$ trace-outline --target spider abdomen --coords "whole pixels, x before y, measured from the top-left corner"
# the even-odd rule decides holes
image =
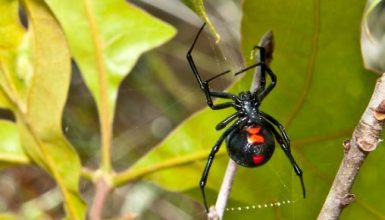
[[[233,160],[238,164],[245,167],[254,167],[259,166],[267,162],[271,157],[274,151],[275,147],[275,142],[272,132],[260,124],[254,123],[239,128],[230,135],[226,140],[227,144],[227,150],[230,157]]]

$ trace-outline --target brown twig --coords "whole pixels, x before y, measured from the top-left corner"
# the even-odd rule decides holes
[[[230,159],[226,170],[224,178],[222,182],[221,188],[218,194],[217,200],[215,206],[210,208],[208,215],[208,220],[219,220],[223,218],[224,213],[226,206],[232,187],[233,182],[236,172],[238,166],[234,161]],[[265,56],[266,62],[269,65],[271,62],[273,57],[274,43],[273,33],[270,31],[263,36],[258,46],[264,47],[266,52]],[[257,67],[254,76],[251,87],[251,91],[255,91],[259,88],[261,70],[260,67]],[[259,51],[253,51],[256,55],[256,60],[258,61],[260,60],[259,55]]]
[[[353,133],[352,138],[348,144],[344,141],[345,150],[345,154],[337,174],[321,211],[318,217],[318,220],[329,220],[338,219],[343,209],[353,201],[355,197],[350,191],[356,176],[366,157],[371,151],[375,150],[381,140],[380,137],[384,126],[385,112],[385,72],[377,81],[373,94],[367,108],[361,118]]]
[[[90,220],[101,220],[102,218],[103,209],[106,199],[108,195],[111,190],[111,188],[104,178],[100,177],[97,181],[96,183],[95,190],[95,195],[90,212],[89,216]]]

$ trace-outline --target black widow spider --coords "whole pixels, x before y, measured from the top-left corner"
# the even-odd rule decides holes
[[[196,36],[192,45],[187,54],[187,59],[192,70],[201,88],[205,95],[208,106],[214,110],[218,110],[232,107],[237,111],[216,125],[216,130],[221,130],[234,120],[237,120],[224,131],[213,147],[210,153],[199,184],[202,193],[204,205],[208,213],[208,208],[204,189],[206,184],[210,168],[215,156],[224,140],[226,140],[227,146],[227,151],[231,159],[239,165],[246,167],[257,167],[267,162],[271,157],[275,148],[275,138],[290,161],[296,174],[300,179],[304,199],[306,195],[302,172],[291,153],[290,146],[290,140],[282,125],[275,119],[271,116],[259,110],[259,107],[264,98],[269,94],[276,84],[276,76],[265,62],[265,48],[257,46],[253,49],[259,49],[260,53],[260,61],[233,74],[238,75],[258,66],[261,68],[261,77],[258,89],[252,92],[248,91],[241,92],[237,95],[225,92],[214,91],[210,90],[209,83],[213,80],[221,76],[230,72],[229,70],[218,74],[207,80],[203,81],[200,76],[191,54],[197,40],[205,25],[203,24]],[[232,101],[218,104],[213,104],[212,97],[222,98],[231,100]],[[266,73],[271,77],[271,83],[266,87]],[[280,130],[279,134],[274,125]]]

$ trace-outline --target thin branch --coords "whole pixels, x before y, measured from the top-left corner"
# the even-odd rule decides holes
[[[230,158],[228,164],[224,178],[222,182],[221,188],[219,192],[215,206],[216,207],[210,207],[209,213],[208,214],[208,218],[209,220],[213,220],[222,219],[226,206],[228,198],[229,198],[232,187],[233,181],[234,180],[238,165],[232,160]]]
[[[93,201],[92,206],[90,209],[90,215],[89,213],[90,220],[102,220],[103,208],[108,195],[111,190],[111,188],[104,178],[100,177],[96,183],[95,192],[95,196]]]
[[[380,135],[382,132],[384,127],[385,111],[385,72],[377,81],[372,97],[366,109],[354,131],[351,140],[344,142],[344,148],[345,154],[332,186],[321,211],[318,217],[318,220],[329,220],[338,219],[343,209],[355,199],[355,195],[350,193],[355,178],[367,155],[377,147],[380,141]]]
[[[230,159],[226,170],[224,178],[222,182],[221,188],[218,194],[217,200],[215,206],[210,208],[208,215],[208,220],[221,220],[223,217],[227,202],[231,192],[232,186],[237,169],[238,165],[234,161]],[[267,66],[271,63],[273,57],[274,43],[273,33],[270,31],[263,36],[258,46],[264,47],[266,51],[265,57]],[[259,65],[256,69],[250,91],[257,91],[260,83],[261,67]],[[252,51],[256,56],[256,60],[258,63],[260,59],[259,55],[259,51]]]

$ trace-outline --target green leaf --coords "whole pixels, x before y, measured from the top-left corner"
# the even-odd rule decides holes
[[[71,69],[70,68],[70,56],[64,35],[57,21],[53,16],[44,2],[35,0],[31,1],[23,1],[30,23],[30,27],[33,34],[33,62],[34,72],[33,81],[29,90],[27,112],[21,121],[18,117],[19,127],[23,141],[27,147],[28,153],[40,166],[44,167],[54,177],[62,192],[64,197],[67,214],[73,219],[85,219],[85,205],[78,191],[81,164],[77,154],[72,147],[67,141],[62,133],[61,126],[61,118],[69,86]]]
[[[23,80],[25,75],[29,73],[29,71],[21,71],[26,69],[22,67],[21,60],[16,58],[22,49],[23,42],[26,42],[25,31],[19,22],[18,13],[18,1],[12,0],[0,0],[0,9],[1,13],[0,22],[0,79],[1,86],[0,93],[0,107],[5,108],[12,108],[11,99],[25,98],[27,87]],[[8,85],[4,82],[11,80],[15,82],[14,85]],[[11,94],[15,97],[7,97]],[[12,70],[11,73],[6,70]]]
[[[0,88],[0,108],[10,108],[11,104],[10,104],[8,99],[2,90]]]
[[[16,220],[20,218],[16,215],[11,213],[0,213],[0,220]]]
[[[96,100],[97,105],[102,118],[106,117],[103,113],[103,105],[108,105],[108,109],[104,111],[108,113],[108,119],[112,121],[118,88],[122,80],[131,70],[141,54],[153,48],[162,44],[171,38],[175,33],[175,29],[163,22],[155,18],[138,8],[122,0],[98,1],[84,0],[80,1],[74,0],[65,1],[55,0],[47,0],[48,3],[57,16],[64,28],[70,46],[71,52],[79,66],[86,83]]]
[[[0,22],[0,55],[3,60],[9,50],[13,50],[17,48],[22,40],[23,36],[25,32],[22,27],[18,21],[18,14],[16,13],[18,9],[18,2],[13,0],[0,0],[0,9],[2,12]]]
[[[217,42],[219,42],[221,37],[212,24],[206,12],[206,10],[204,4],[204,0],[181,0],[191,9],[205,21],[210,29],[214,34]]]
[[[12,164],[26,164],[30,162],[28,157],[25,153],[20,143],[20,139],[16,125],[12,122],[4,120],[0,120],[0,165],[2,166]]]
[[[291,183],[297,190],[289,197],[295,196],[297,202],[295,206],[282,211],[282,215],[296,219],[315,219],[328,192],[343,156],[342,140],[351,137],[352,132],[367,104],[375,82],[375,76],[364,70],[359,45],[359,30],[364,2],[356,4],[352,8],[347,2],[340,0],[329,4],[324,2],[316,1],[301,2],[301,6],[277,1],[263,1],[258,5],[251,1],[246,1],[243,6],[244,12],[244,18],[242,22],[242,31],[243,38],[242,45],[244,57],[249,53],[254,44],[254,39],[259,37],[266,31],[271,29],[275,32],[276,46],[272,67],[278,78],[278,86],[263,104],[263,110],[275,116],[284,124],[293,142],[292,146],[294,156],[303,170],[309,197],[302,199],[298,194],[298,180],[291,170],[286,170],[292,174]],[[366,218],[371,215],[372,210],[362,206],[353,208],[344,211],[345,218]],[[357,191],[352,191],[358,196],[358,200],[368,196],[368,192],[362,193],[360,197]],[[286,164],[290,168],[287,159],[282,159],[282,165]],[[271,11],[271,13],[255,13],[255,11]],[[273,210],[266,210],[266,215],[273,214]],[[383,205],[373,210],[384,210]],[[279,200],[283,199],[285,195],[280,195]],[[240,195],[235,189],[234,194]],[[365,170],[360,172],[365,176]],[[306,207],[314,207],[312,210]]]
[[[145,12],[123,0],[96,1],[88,0],[79,1],[75,0],[64,1],[58,0],[47,0],[48,3],[57,16],[63,26],[65,32],[70,46],[71,52],[80,68],[83,77],[87,85],[96,101],[100,119],[102,137],[101,156],[102,157],[101,166],[104,171],[108,172],[112,171],[111,158],[110,154],[111,150],[112,125],[115,109],[118,88],[122,80],[131,70],[141,54],[153,48],[162,44],[171,38],[175,33],[175,29],[169,25],[151,16]]]
[[[4,7],[12,19],[5,19],[1,21],[6,26],[19,26],[19,29],[14,28],[15,32],[20,29],[17,39],[13,34],[6,35],[1,41],[6,45],[12,45],[1,50],[0,70],[0,83],[2,93],[10,103],[17,122],[17,126],[22,146],[32,161],[40,166],[53,176],[62,191],[68,216],[72,219],[85,219],[85,205],[78,191],[81,164],[77,154],[62,134],[61,125],[61,118],[69,86],[71,69],[69,52],[64,35],[57,21],[43,1],[35,0],[22,1],[23,7],[27,15],[29,23],[28,34],[22,29],[18,19],[18,6],[17,1],[2,1],[1,7]],[[18,40],[11,40],[12,36]]]
[[[242,39],[242,49],[245,60],[250,64],[255,61],[248,60],[250,52],[265,32],[273,30],[275,38],[275,47],[274,58],[271,67],[278,77],[278,85],[262,103],[261,110],[273,116],[285,126],[291,139],[292,152],[303,172],[308,195],[306,199],[302,198],[300,183],[289,162],[277,143],[274,156],[266,165],[253,169],[239,167],[228,206],[260,204],[291,200],[295,204],[278,207],[262,209],[254,212],[226,212],[227,219],[255,219],[256,215],[262,219],[280,218],[285,219],[315,219],[326,195],[343,156],[342,142],[344,138],[349,138],[362,113],[365,108],[375,82],[375,76],[364,70],[359,47],[359,29],[364,3],[360,2],[353,6],[348,2],[340,0],[330,2],[306,1],[296,4],[279,0],[267,1],[247,1],[243,2]],[[232,110],[213,111],[206,108],[185,121],[161,143],[127,171],[118,175],[117,182],[143,177],[169,190],[183,190],[191,188],[197,188],[209,151],[222,132],[214,132],[215,125],[233,112]],[[385,206],[377,192],[382,190],[380,185],[372,183],[385,181],[385,177],[379,173],[385,168],[381,166],[381,150],[370,156],[363,168],[353,191],[358,196],[358,201],[345,210],[343,215],[344,219],[376,217],[383,218]],[[208,190],[217,192],[220,186],[228,159],[225,152],[227,147],[222,146],[212,166],[207,185]],[[230,91],[237,92],[249,89],[252,77],[251,73],[231,87]],[[209,203],[213,204],[215,197],[209,197]],[[204,103],[204,94],[199,94],[202,98]]]

